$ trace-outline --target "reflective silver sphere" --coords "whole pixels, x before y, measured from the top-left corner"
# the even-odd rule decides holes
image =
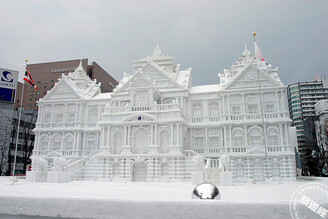
[[[197,185],[194,189],[192,194],[192,198],[195,199],[220,199],[220,194],[218,189],[215,185],[208,183],[204,183]]]

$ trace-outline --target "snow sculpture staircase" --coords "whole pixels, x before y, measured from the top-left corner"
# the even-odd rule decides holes
[[[148,180],[152,181],[152,175],[149,175],[149,170],[147,174],[147,168],[159,168],[159,174],[164,174],[165,176],[159,176],[159,180],[162,181],[161,179],[167,177],[167,181],[180,181],[191,182],[191,175],[195,170],[195,165],[193,159],[194,156],[199,155],[198,153],[192,150],[185,150],[183,153],[184,156],[181,158],[171,160],[166,167],[160,167],[162,166],[154,167],[150,166],[136,169],[132,176],[132,181],[144,181]],[[117,173],[118,169],[113,166],[109,167],[108,159],[98,158],[98,151],[93,151],[86,157],[70,164],[68,168],[72,173],[72,180],[113,180],[119,178],[122,173]],[[216,165],[211,165],[213,168]],[[210,162],[213,163],[214,159]],[[121,167],[118,168],[121,170]]]
[[[92,151],[84,158],[74,162],[69,165],[68,168],[72,173],[72,180],[95,180],[103,177],[103,171],[104,167],[97,156],[98,155],[98,151]]]

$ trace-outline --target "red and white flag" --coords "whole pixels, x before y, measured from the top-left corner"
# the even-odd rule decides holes
[[[24,74],[24,79],[22,79],[28,82],[28,83],[36,89],[38,89],[38,88],[33,81],[33,80],[29,72],[27,67],[26,66],[25,76]]]
[[[261,69],[265,69],[267,68],[263,58],[260,50],[255,41],[254,40],[254,45],[255,53],[256,61],[258,65],[259,68]]]

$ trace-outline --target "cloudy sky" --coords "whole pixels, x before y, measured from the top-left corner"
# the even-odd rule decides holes
[[[173,0],[99,1],[47,0],[0,0],[0,26],[1,30],[0,41],[0,67],[18,70],[22,73],[24,69],[24,60],[28,59],[30,63],[34,63],[89,58],[89,63],[95,61],[119,81],[122,77],[123,72],[131,73],[132,61],[151,55],[158,36],[163,53],[173,57],[176,63],[181,63],[180,69],[193,68],[192,76],[194,85],[201,85],[218,83],[217,73],[229,68],[234,61],[240,57],[245,41],[253,54],[252,32],[257,32],[257,42],[265,59],[274,67],[279,66],[281,79],[285,85],[298,81],[315,80],[315,74],[328,76],[328,0],[219,0],[215,1],[205,0]]]

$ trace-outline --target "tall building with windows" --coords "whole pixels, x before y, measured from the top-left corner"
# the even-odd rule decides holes
[[[315,109],[314,105],[320,100],[324,99],[328,99],[328,90],[325,85],[326,83],[325,79],[315,80],[317,81],[307,82],[301,82],[290,84],[287,89],[289,109],[290,118],[292,119],[292,126],[296,127],[298,145],[300,154],[301,154],[302,163],[306,166],[305,161],[306,148],[305,137],[305,130],[307,125],[306,120],[311,117],[315,117]]]
[[[265,69],[260,68],[246,46],[241,56],[231,68],[218,75],[220,83],[201,86],[192,86],[191,75],[191,68],[183,70],[175,63],[173,58],[162,54],[160,46],[156,45],[152,55],[134,62],[132,74],[123,74],[123,78],[112,92],[101,93],[99,84],[89,78],[82,64],[73,72],[63,75],[47,95],[38,101],[39,111],[35,131],[36,141],[33,155],[48,159],[50,165],[54,157],[63,157],[69,160],[68,170],[72,172],[74,179],[102,179],[116,181],[190,181],[194,166],[193,159],[197,154],[211,159],[208,168],[218,168],[218,158],[225,154],[230,156],[230,167],[235,181],[264,181],[268,177],[275,180],[295,178],[295,151],[296,143],[292,138],[295,129],[290,127],[291,122],[288,112],[286,88],[282,83],[278,75],[278,68],[272,68],[268,63]]]
[[[58,79],[63,74],[67,74],[74,71],[81,61],[82,65],[85,70],[87,74],[91,79],[95,79],[101,83],[100,90],[101,88],[101,92],[112,92],[115,87],[118,83],[114,78],[109,75],[104,69],[95,62],[90,65],[88,63],[88,59],[84,59],[80,60],[78,59],[76,60],[72,60],[52,62],[44,63],[28,64],[28,68],[31,75],[36,86],[38,86],[38,90],[37,90],[30,86],[25,86],[24,93],[24,99],[22,104],[25,110],[37,110],[38,108],[36,102],[47,94],[47,92],[53,88]],[[15,107],[17,108],[19,106],[22,84],[18,82],[18,87]]]

